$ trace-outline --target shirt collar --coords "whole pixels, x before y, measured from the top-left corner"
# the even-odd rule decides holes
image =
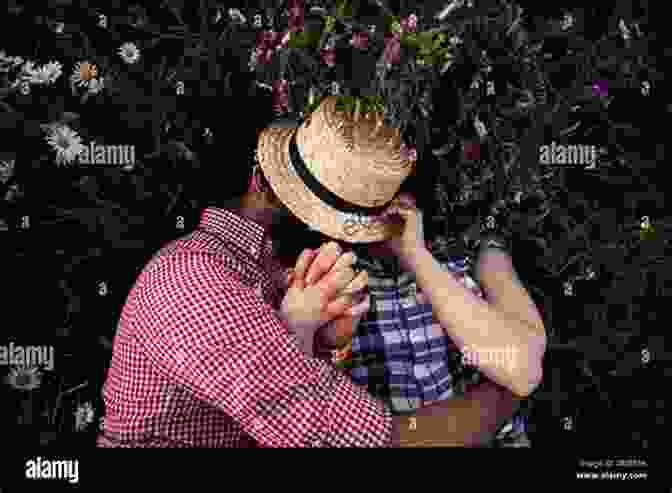
[[[250,219],[221,208],[210,207],[203,210],[198,227],[216,236],[227,244],[232,246],[251,257],[257,264],[269,258],[272,252],[272,244],[267,231],[264,227]]]
[[[359,269],[364,269],[372,276],[380,278],[387,278],[396,277],[399,272],[399,267],[396,258],[392,257],[384,258],[377,258],[369,255],[365,250],[357,255],[358,258],[356,267]]]

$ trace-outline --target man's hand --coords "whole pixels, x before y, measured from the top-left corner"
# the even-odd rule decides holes
[[[303,251],[290,278],[291,283],[283,301],[280,313],[288,326],[310,350],[312,355],[312,341],[317,329],[352,308],[353,299],[366,285],[366,273],[356,276],[352,266],[356,259],[353,253],[342,254],[338,245],[332,242],[317,251],[307,250]],[[309,279],[314,282],[309,285],[306,281],[306,273],[311,265],[316,265],[316,272],[320,275],[327,274],[318,281],[316,276]]]

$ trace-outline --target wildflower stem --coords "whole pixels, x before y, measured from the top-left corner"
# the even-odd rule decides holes
[[[60,378],[58,387],[58,391],[55,403],[53,410],[49,419],[51,426],[55,426],[56,422],[56,417],[57,413],[60,408],[60,404],[62,399],[62,389],[64,385],[64,380]]]
[[[369,0],[376,5],[382,10],[384,11],[386,15],[390,17],[394,17],[394,13],[391,10],[386,4],[383,0]]]
[[[75,391],[85,387],[88,386],[88,381],[85,381],[85,382],[63,392],[62,391],[62,395],[67,395],[72,393]]]

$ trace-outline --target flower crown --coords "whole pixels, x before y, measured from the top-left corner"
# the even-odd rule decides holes
[[[350,115],[366,115],[372,113],[382,116],[387,127],[399,128],[405,141],[404,131],[419,118],[427,118],[431,111],[431,92],[440,77],[456,60],[456,48],[461,42],[455,31],[448,35],[449,27],[441,26],[439,20],[423,21],[415,13],[402,18],[395,16],[379,2],[383,16],[377,24],[365,25],[354,18],[352,5],[346,1],[340,1],[328,8],[314,7],[307,9],[303,0],[290,0],[283,12],[271,14],[269,21],[272,28],[278,17],[287,18],[280,30],[273,29],[259,30],[248,68],[256,73],[258,85],[273,91],[275,112],[279,115],[290,114],[303,117],[315,110],[326,96],[337,96],[336,109]],[[401,153],[404,159],[414,160],[418,157],[415,149],[403,143]],[[231,8],[229,16],[240,23],[247,21],[240,11]],[[262,17],[256,14],[253,26],[262,29]],[[347,62],[352,66],[352,73],[348,72]]]

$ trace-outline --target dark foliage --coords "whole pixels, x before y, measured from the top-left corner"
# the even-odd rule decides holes
[[[515,265],[542,312],[550,341],[543,386],[530,399],[535,447],[586,447],[600,441],[633,448],[648,445],[663,414],[666,395],[660,377],[666,357],[660,320],[670,284],[669,219],[665,197],[665,122],[669,109],[662,97],[663,75],[654,62],[664,51],[648,2],[617,2],[617,6],[584,7],[583,3],[547,9],[540,2],[526,2],[516,27],[508,2],[475,2],[476,9],[463,8],[446,19],[462,36],[459,60],[432,86],[430,115],[413,112],[405,132],[419,147],[417,175],[405,185],[417,195],[427,219],[427,233],[445,252],[475,256],[477,240],[484,234],[499,234],[511,241]],[[100,416],[100,389],[110,357],[110,344],[125,297],[144,264],[161,245],[192,230],[203,207],[243,193],[249,180],[256,135],[272,118],[272,94],[254,84],[246,65],[257,34],[250,19],[269,13],[245,1],[246,27],[231,27],[226,7],[210,1],[202,12],[199,2],[150,2],[127,7],[108,2],[11,2],[0,20],[0,44],[6,56],[20,56],[39,65],[58,59],[64,72],[52,86],[32,85],[29,95],[11,87],[21,65],[0,62],[0,159],[0,249],[6,262],[2,274],[6,291],[2,343],[55,345],[57,370],[45,373],[40,388],[29,393],[4,384],[1,389],[5,413],[0,429],[47,444],[78,441],[91,445],[96,425],[77,433],[73,411],[88,401]],[[134,169],[57,166],[40,124],[65,122],[87,141],[137,146]],[[593,145],[604,150],[595,168],[540,165],[539,146],[552,143]],[[97,93],[71,89],[68,79],[77,61],[95,62],[106,88]],[[388,2],[394,15],[433,16],[443,2]],[[131,41],[141,49],[141,61],[127,65],[116,53],[122,43]],[[376,2],[359,2],[363,24],[382,17]],[[400,90],[390,104],[408,108],[409,92]],[[600,79],[608,82],[606,95],[596,95],[591,86]],[[480,138],[473,123],[477,116],[489,133]],[[629,41],[619,31],[620,18],[631,28]],[[574,25],[561,29],[564,14],[572,13]],[[288,258],[302,245],[286,244]],[[346,64],[338,70],[363,73]],[[107,27],[100,27],[100,14],[106,15]],[[294,100],[305,101],[299,86]],[[223,17],[214,23],[218,7]]]

